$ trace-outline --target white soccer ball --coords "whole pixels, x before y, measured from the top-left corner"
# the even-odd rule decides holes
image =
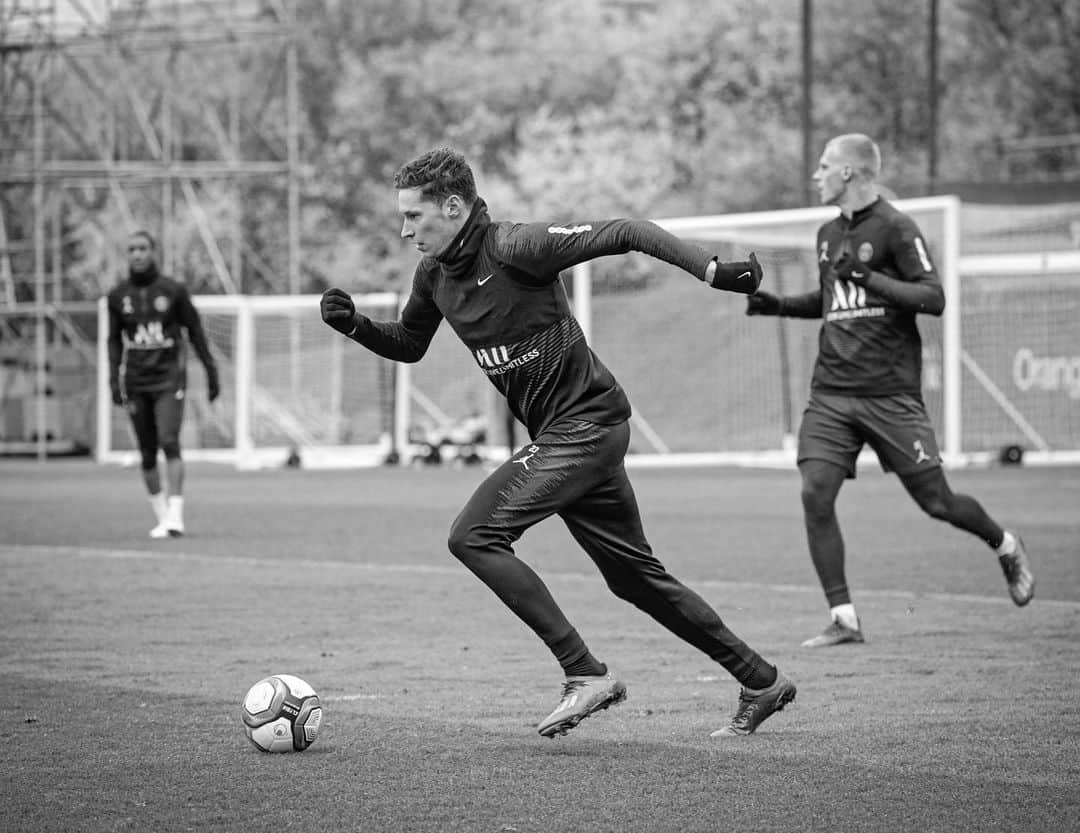
[[[253,685],[244,697],[241,713],[245,734],[254,745],[264,752],[282,752],[303,751],[313,743],[318,733],[322,718],[322,709],[318,695],[308,683],[296,676],[285,674],[277,674],[263,679]]]

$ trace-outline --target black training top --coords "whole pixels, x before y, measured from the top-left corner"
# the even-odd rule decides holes
[[[182,330],[186,328],[188,338],[210,377],[216,378],[216,369],[197,313],[185,286],[152,268],[142,273],[132,273],[108,293],[110,380],[114,388],[118,386],[128,394],[181,390],[186,388],[186,348]]]
[[[620,385],[587,345],[558,275],[563,269],[599,257],[637,250],[682,268],[702,280],[712,256],[700,248],[684,242],[653,223],[623,219],[562,224],[491,222],[484,201],[477,199],[466,225],[440,257],[425,257],[416,267],[410,295],[397,322],[373,322],[361,316],[352,338],[383,357],[411,363],[423,357],[440,322],[445,318],[488,378],[507,399],[511,412],[526,426],[532,439],[560,420],[573,417],[601,424],[616,424],[630,417],[630,405]]]
[[[812,378],[812,389],[858,396],[872,396],[921,392],[922,342],[916,323],[916,310],[899,305],[872,288],[838,279],[832,265],[846,252],[870,270],[901,281],[940,284],[920,229],[911,217],[880,198],[869,206],[854,213],[850,219],[841,215],[819,228],[817,239],[822,326],[819,338],[819,351]]]

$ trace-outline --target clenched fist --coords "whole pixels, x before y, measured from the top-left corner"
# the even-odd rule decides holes
[[[354,331],[357,325],[355,305],[350,295],[340,288],[330,288],[323,293],[320,304],[322,319],[327,324],[343,334],[348,335]]]
[[[759,290],[754,294],[748,296],[746,314],[751,316],[758,315],[779,315],[781,308],[781,302],[779,297],[770,293]]]

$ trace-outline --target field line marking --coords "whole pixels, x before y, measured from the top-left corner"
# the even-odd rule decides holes
[[[374,563],[362,563],[328,559],[277,559],[153,550],[122,550],[76,546],[0,544],[0,557],[22,553],[63,558],[139,559],[257,566],[264,569],[271,565],[333,568],[370,572],[457,576],[467,575],[465,568],[452,563],[441,565]],[[1002,593],[1002,597],[942,592],[919,593],[912,590],[859,590],[860,597],[921,601],[962,602],[1012,606],[1012,602]],[[775,593],[808,594],[821,594],[818,586],[705,579],[697,579],[684,582],[692,588],[701,587],[728,590],[764,590]],[[597,572],[544,571],[544,581],[559,581],[602,580]],[[1080,601],[1048,599],[1036,599],[1038,606],[1080,610]]]

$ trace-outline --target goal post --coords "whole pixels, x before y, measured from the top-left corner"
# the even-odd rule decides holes
[[[346,339],[321,322],[318,295],[245,296],[241,295],[196,295],[193,299],[221,376],[222,392],[218,400],[209,404],[205,394],[205,371],[188,346],[188,395],[180,442],[186,459],[229,463],[243,469],[291,465],[320,468],[366,466],[393,462],[407,445],[410,410],[409,365],[387,361],[362,348],[350,350]],[[121,409],[111,406],[107,339],[108,314],[104,298],[98,303],[97,458],[100,462],[133,462],[138,455],[130,425]],[[399,301],[397,292],[355,294],[357,309],[376,319],[396,319]]]

